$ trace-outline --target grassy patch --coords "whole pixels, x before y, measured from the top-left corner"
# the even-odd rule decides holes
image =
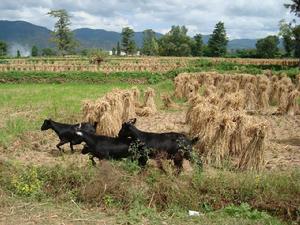
[[[56,199],[56,201],[67,201],[71,199],[77,203],[95,207],[100,206],[108,210],[113,209],[122,209],[128,218],[138,223],[137,218],[151,218],[153,212],[166,214],[175,209],[180,212],[186,212],[191,209],[205,213],[220,213],[220,216],[225,214],[233,218],[241,218],[246,220],[265,221],[272,218],[269,214],[280,217],[289,221],[295,221],[299,215],[299,201],[300,189],[299,185],[300,171],[282,172],[270,172],[262,174],[244,173],[240,174],[222,171],[206,172],[194,172],[190,175],[183,175],[176,177],[171,174],[163,174],[151,167],[142,172],[135,168],[129,168],[128,162],[122,162],[114,163],[104,162],[96,168],[87,165],[82,167],[70,162],[65,165],[47,166],[25,166],[15,162],[0,162],[0,183],[4,190],[19,196],[39,201],[47,199]]]

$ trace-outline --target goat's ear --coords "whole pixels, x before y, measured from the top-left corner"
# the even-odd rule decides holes
[[[129,123],[134,125],[135,124],[137,119],[135,118],[132,119],[131,120],[130,118]]]

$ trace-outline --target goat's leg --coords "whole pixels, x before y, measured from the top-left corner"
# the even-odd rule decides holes
[[[147,157],[143,157],[143,156],[138,159],[138,164],[141,168],[145,168],[145,167],[147,163],[148,158]]]
[[[163,173],[167,174],[167,172],[164,168],[163,166],[162,159],[158,157],[157,159],[156,157],[156,162],[158,167]]]
[[[72,153],[74,153],[73,145],[71,141],[70,143],[70,148]]]
[[[94,160],[94,156],[91,155],[90,158],[91,162],[92,160],[92,165],[95,166],[96,166],[96,162]]]
[[[56,146],[59,150],[60,151],[64,152],[64,150],[59,146],[61,146],[67,143],[69,141],[61,140],[60,141]]]
[[[177,153],[174,158],[174,160],[173,158],[174,164],[177,170],[176,174],[179,175],[183,168],[183,157],[181,153]]]

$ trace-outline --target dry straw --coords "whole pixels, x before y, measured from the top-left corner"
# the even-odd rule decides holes
[[[264,162],[264,142],[266,134],[266,125],[265,123],[261,123],[253,126],[249,128],[248,133],[249,136],[251,136],[251,140],[243,151],[241,155],[241,157],[238,164],[238,168],[242,170],[250,169],[251,170],[258,170],[262,169]]]
[[[215,134],[212,138],[210,147],[208,148],[206,153],[205,153],[207,161],[216,165],[217,166],[222,166],[223,163],[226,158],[228,158],[229,154],[229,146],[230,138],[233,133],[235,129],[235,125],[229,115],[225,113],[219,116],[217,124],[218,124],[216,130]]]
[[[164,105],[163,108],[166,109],[179,109],[179,106],[172,100],[170,95],[166,94],[162,94],[161,97],[162,101]]]
[[[115,136],[118,134],[119,130],[119,125],[113,117],[112,118],[111,112],[111,108],[108,102],[104,101],[98,101],[100,102],[96,103],[96,109],[99,114],[98,113],[99,118],[96,133],[100,135],[111,136]]]
[[[287,106],[286,111],[287,114],[293,116],[300,113],[300,108],[299,104],[300,98],[300,92],[297,90],[293,90],[295,91],[290,92],[288,96],[288,102]]]
[[[135,109],[135,105],[133,97],[131,93],[132,92],[127,91],[123,93],[122,98],[124,107],[122,117],[122,121],[125,122],[131,119],[136,117]]]
[[[245,128],[249,119],[242,111],[235,113],[233,117],[233,121],[235,124],[235,128],[233,132],[230,137],[229,146],[229,150],[230,150],[229,154],[232,156],[240,156],[244,147],[245,141]]]
[[[144,107],[147,107],[151,109],[152,113],[153,114],[157,113],[157,110],[156,105],[154,100],[155,94],[154,89],[150,88],[148,88],[145,93],[145,98]]]
[[[258,109],[260,109],[262,111],[267,110],[269,106],[269,98],[268,89],[269,91],[268,86],[268,81],[267,83],[263,82],[261,82],[258,86],[258,99],[257,103]]]
[[[244,109],[245,105],[245,95],[240,91],[241,92],[237,92],[230,94],[226,94],[220,103],[220,107],[221,111],[232,111],[230,110],[238,111]]]
[[[245,109],[250,110],[256,110],[257,108],[257,99],[256,95],[257,91],[255,86],[253,85],[255,84],[248,82],[245,86],[244,93],[245,91]]]

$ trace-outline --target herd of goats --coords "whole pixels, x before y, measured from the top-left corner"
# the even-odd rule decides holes
[[[164,133],[154,133],[141,131],[135,127],[136,119],[132,119],[122,124],[122,126],[117,137],[112,137],[96,135],[96,131],[97,123],[93,124],[88,123],[70,124],[65,124],[56,122],[50,119],[45,119],[41,129],[42,131],[50,129],[54,130],[61,141],[56,146],[60,151],[64,151],[59,147],[69,142],[72,153],[74,152],[73,145],[77,145],[83,142],[85,143],[84,147],[81,152],[83,154],[89,154],[93,165],[97,164],[93,161],[96,156],[99,160],[106,159],[110,159],[119,160],[125,158],[130,158],[133,160],[137,160],[140,167],[144,167],[146,165],[149,158],[156,160],[160,169],[164,171],[162,164],[161,159],[169,159],[173,160],[177,173],[181,173],[184,158],[190,161],[193,159],[192,154],[192,146],[198,141],[198,137],[191,140],[184,134],[172,132]]]

